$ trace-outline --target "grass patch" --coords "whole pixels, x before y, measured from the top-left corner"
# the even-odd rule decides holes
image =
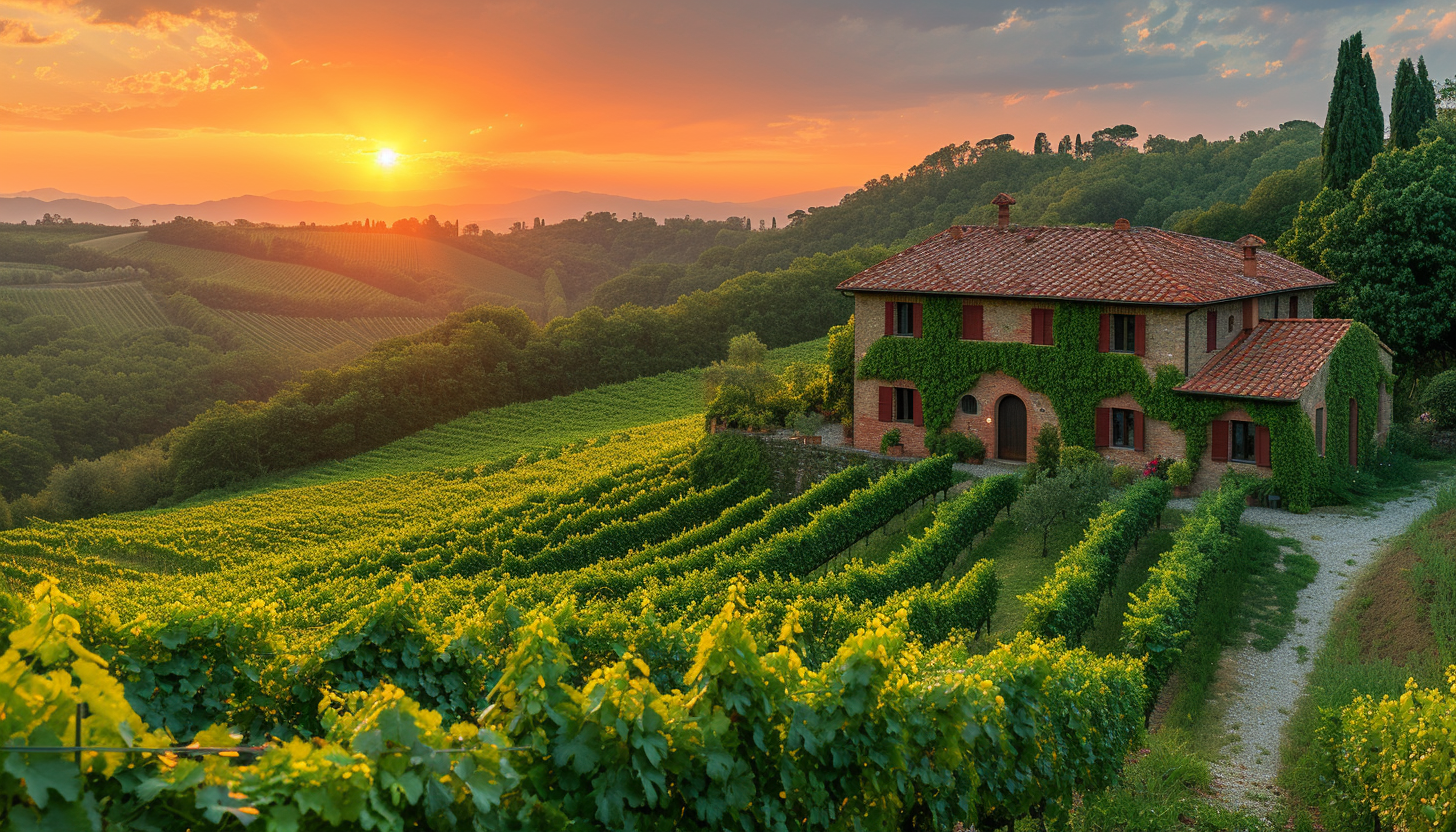
[[[1052,528],[1047,537],[1049,555],[1042,557],[1042,537],[1040,531],[1024,531],[1008,518],[998,522],[973,550],[948,570],[947,579],[959,578],[980,560],[993,558],[1001,585],[990,628],[990,638],[980,642],[988,648],[1000,640],[1009,640],[1019,631],[1026,615],[1025,605],[1016,597],[1040,587],[1054,571],[1061,552],[1080,541],[1086,531],[1087,517],[1063,521]]]
[[[1252,816],[1224,809],[1207,802],[1205,796],[1211,784],[1210,767],[1182,732],[1165,730],[1146,736],[1138,749],[1128,759],[1122,784],[1103,793],[1088,795],[1082,809],[1073,818],[1072,829],[1090,831],[1162,832],[1179,829],[1208,830],[1245,830],[1262,828],[1264,824]]]
[[[1290,793],[1290,820],[1294,827],[1312,826],[1325,807],[1324,766],[1316,752],[1315,739],[1322,720],[1321,711],[1343,708],[1357,696],[1399,696],[1408,677],[1425,686],[1440,686],[1444,666],[1456,662],[1456,569],[1452,553],[1456,551],[1456,486],[1447,486],[1438,493],[1435,505],[1412,524],[1409,531],[1389,543],[1375,563],[1357,578],[1350,591],[1337,609],[1325,642],[1314,659],[1309,684],[1291,719],[1285,741],[1280,782]]]

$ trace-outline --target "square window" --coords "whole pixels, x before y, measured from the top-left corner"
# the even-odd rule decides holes
[[[894,314],[894,335],[902,337],[914,337],[914,303],[906,302],[896,302]]]
[[[1135,415],[1134,411],[1123,409],[1111,409],[1111,443],[1113,447],[1129,449],[1135,449],[1136,445],[1135,428]]]
[[[1121,353],[1136,353],[1136,315],[1113,314],[1110,321],[1111,329],[1110,336],[1111,340],[1110,351]]]
[[[906,388],[894,388],[894,420],[898,422],[913,422],[914,418],[914,390]]]
[[[1255,427],[1252,422],[1242,421],[1230,421],[1230,460],[1235,462],[1254,463],[1256,454],[1255,445]]]

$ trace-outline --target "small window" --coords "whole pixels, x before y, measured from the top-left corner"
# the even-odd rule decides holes
[[[914,337],[914,303],[906,302],[896,302],[894,316],[894,336]]]
[[[971,395],[964,395],[960,401],[960,409],[963,414],[972,415],[978,414],[979,410],[978,403],[975,397]]]
[[[1296,295],[1291,295],[1289,301],[1289,311],[1288,316],[1291,318],[1299,318],[1299,297]]]
[[[1256,454],[1255,444],[1255,428],[1253,422],[1241,421],[1230,421],[1230,459],[1235,462],[1254,463]]]
[[[906,388],[894,388],[894,420],[898,422],[913,422],[914,418],[913,406],[914,390]]]
[[[1129,449],[1135,449],[1136,445],[1135,428],[1135,415],[1134,411],[1123,409],[1111,409],[1111,416],[1111,443],[1113,447]]]
[[[1111,314],[1110,351],[1120,353],[1136,353],[1136,315],[1131,315]]]
[[[1234,316],[1230,315],[1227,321],[1227,332],[1231,333],[1234,329]]]
[[[1321,458],[1325,456],[1326,431],[1325,426],[1326,420],[1324,407],[1317,407],[1315,414],[1315,432],[1317,443],[1318,454]]]

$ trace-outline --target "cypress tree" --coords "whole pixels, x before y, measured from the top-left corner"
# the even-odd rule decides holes
[[[1070,134],[1063,136],[1058,146],[1057,154],[1066,155],[1072,153],[1072,142]]]
[[[1330,102],[1322,138],[1323,180],[1326,187],[1344,189],[1368,169],[1372,158],[1381,151],[1384,141],[1384,119],[1371,58],[1364,53],[1362,34],[1358,32],[1341,43]]]
[[[1417,67],[1417,74],[1418,82],[1416,96],[1421,105],[1422,127],[1438,117],[1437,102],[1437,96],[1434,84],[1427,71],[1423,56],[1419,56]]]
[[[1074,155],[1078,158],[1083,158],[1084,154],[1084,147],[1080,132],[1076,136],[1074,148]]]
[[[1045,154],[1049,154],[1051,150],[1048,137],[1046,133],[1042,132],[1037,134],[1034,141],[1034,149],[1033,151],[1035,155]]]
[[[1410,149],[1418,143],[1418,131],[1424,124],[1423,105],[1419,98],[1418,81],[1415,68],[1409,58],[1402,58],[1398,65],[1391,99],[1390,122],[1390,142],[1392,147],[1403,149]]]

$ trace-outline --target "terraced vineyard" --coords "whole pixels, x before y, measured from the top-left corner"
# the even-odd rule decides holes
[[[372,234],[281,229],[266,229],[252,232],[259,237],[281,237],[314,246],[340,258],[405,273],[419,275],[440,275],[472,292],[496,295],[536,303],[542,300],[540,281],[493,262],[432,240],[391,233]]]
[[[189,292],[211,307],[247,311],[286,309],[301,316],[350,318],[363,317],[426,317],[426,309],[417,302],[396,296],[352,278],[319,269],[286,263],[258,260],[230,253],[138,240],[112,252],[118,256],[165,263],[177,269],[189,283]]]
[[[105,253],[114,253],[123,248],[139,241],[145,237],[147,231],[135,231],[112,235],[74,243],[73,245],[89,248]]]
[[[415,334],[441,322],[443,318],[423,317],[371,317],[338,319],[315,317],[294,317],[228,310],[218,310],[219,314],[234,324],[244,339],[252,346],[272,350],[295,350],[307,353],[322,352],[349,342],[364,347],[389,338]]]
[[[77,326],[94,326],[106,334],[113,335],[170,325],[168,320],[154,298],[140,283],[126,282],[94,286],[80,285],[46,285],[30,287],[0,286],[0,301],[16,303],[36,313],[63,317]]]

